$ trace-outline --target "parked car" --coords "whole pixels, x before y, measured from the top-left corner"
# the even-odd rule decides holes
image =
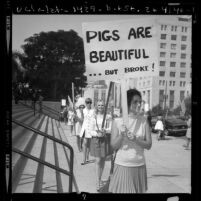
[[[185,136],[187,131],[188,125],[187,127],[187,123],[183,120],[175,118],[170,118],[172,119],[166,119],[165,122],[165,131],[166,135],[179,136]]]
[[[168,118],[164,120],[164,124],[165,130],[164,128],[165,135],[174,136],[184,136],[186,135],[187,127],[188,129],[187,123],[183,120],[179,118]],[[151,121],[152,125],[152,132],[155,133],[157,132],[154,128],[157,121],[157,116],[153,116]]]

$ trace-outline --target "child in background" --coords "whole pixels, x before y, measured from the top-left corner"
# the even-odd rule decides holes
[[[162,116],[158,116],[158,120],[157,121],[154,129],[157,130],[158,134],[158,140],[162,139],[163,137],[164,126],[162,120]]]
[[[69,106],[68,117],[68,124],[66,125],[70,126],[71,135],[75,134],[73,133],[74,121],[74,115],[75,117],[73,109],[70,107]]]

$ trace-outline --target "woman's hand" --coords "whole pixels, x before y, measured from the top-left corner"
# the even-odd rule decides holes
[[[136,136],[134,134],[133,136],[133,132],[132,134],[129,130],[127,133],[127,138],[132,141],[135,141],[136,140]]]
[[[122,136],[126,136],[128,129],[127,131],[126,125],[122,124],[120,128],[120,132]]]
[[[97,137],[104,137],[106,133],[105,129],[100,129],[102,130],[97,131]]]

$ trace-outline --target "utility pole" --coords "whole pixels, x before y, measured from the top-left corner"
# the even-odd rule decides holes
[[[164,112],[166,109],[166,103],[168,95],[167,94],[167,79],[166,81],[165,92],[164,99],[165,97],[164,108]],[[166,119],[167,114],[167,110],[165,116]]]

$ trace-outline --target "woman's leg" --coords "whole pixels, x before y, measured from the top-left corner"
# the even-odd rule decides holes
[[[90,138],[85,138],[87,139],[86,146],[86,159],[88,162],[89,158],[90,146]]]
[[[78,149],[81,153],[81,141],[79,136],[76,136],[77,144]]]
[[[99,190],[100,188],[101,173],[101,158],[100,157],[96,157],[95,160],[95,167],[96,181],[96,189]]]
[[[105,164],[105,157],[96,157],[95,160],[96,160],[95,165],[96,178],[96,182],[97,190],[99,190],[101,183],[101,179],[103,172]]]
[[[103,172],[105,164],[105,157],[101,157],[100,164],[100,175],[99,176],[101,182],[101,179]]]
[[[187,141],[186,148],[189,148],[190,140],[190,138],[187,138]]]
[[[83,141],[83,163],[82,164],[86,163],[87,153],[87,138],[84,138]]]

